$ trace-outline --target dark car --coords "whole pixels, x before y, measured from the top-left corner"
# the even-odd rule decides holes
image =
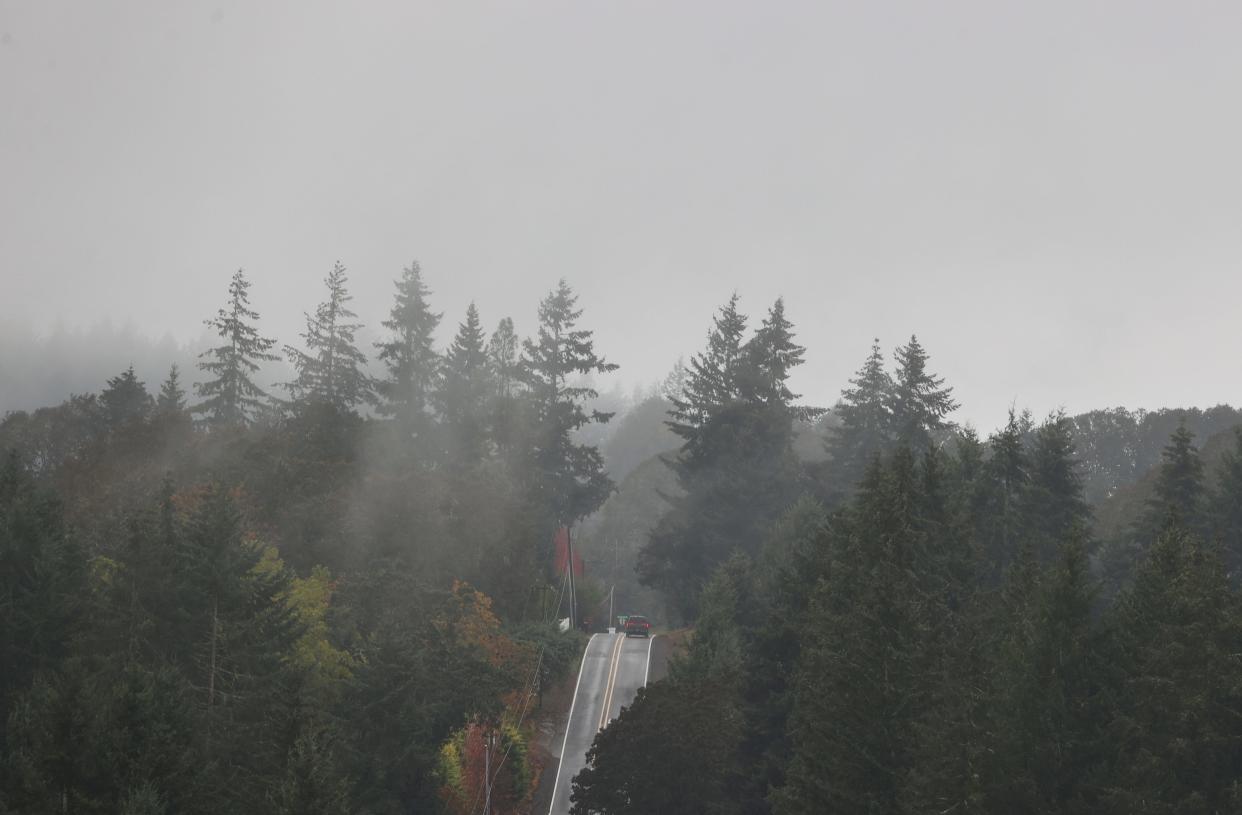
[[[624,632],[627,637],[633,635],[647,637],[650,635],[651,624],[645,617],[639,616],[630,616],[625,620]]]

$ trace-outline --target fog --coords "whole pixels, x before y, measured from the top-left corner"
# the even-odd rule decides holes
[[[654,381],[700,346],[713,309],[737,289],[754,321],[781,294],[809,353],[793,384],[813,403],[830,405],[877,335],[890,350],[916,331],[964,406],[957,418],[994,428],[1013,402],[1044,411],[1242,401],[1242,362],[1236,338],[1242,123],[1236,97],[1242,8],[1226,3],[696,3],[346,4],[0,2],[0,231],[4,360],[22,348],[55,348],[57,332],[117,341],[116,361],[162,369],[150,346],[187,360],[238,266],[246,269],[264,332],[292,344],[335,259],[349,267],[356,311],[374,330],[388,312],[393,280],[414,257],[421,261],[448,339],[472,299],[489,329],[506,314],[529,331],[538,299],[563,276],[580,292],[585,321],[625,387]],[[70,359],[54,355],[0,368],[4,407],[28,407],[30,371],[64,371],[66,388],[101,387],[72,380]]]

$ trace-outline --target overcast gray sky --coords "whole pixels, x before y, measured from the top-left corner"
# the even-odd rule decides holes
[[[358,313],[374,326],[387,314],[393,278],[418,257],[451,330],[472,298],[490,326],[507,313],[528,331],[538,298],[562,275],[579,291],[587,325],[627,382],[651,380],[700,347],[712,310],[736,288],[755,318],[781,294],[809,352],[796,383],[812,402],[831,403],[876,336],[890,349],[916,331],[965,405],[962,416],[990,430],[1013,401],[1036,410],[1242,403],[1242,274],[1242,5],[1235,2],[604,2],[223,2],[0,0],[0,319],[36,330],[130,320],[143,332],[192,340],[223,299],[230,273],[244,266],[267,332],[292,342],[336,258],[350,268]]]

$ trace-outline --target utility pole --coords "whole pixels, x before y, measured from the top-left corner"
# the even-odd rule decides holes
[[[574,566],[572,549],[571,530],[569,526],[566,527],[567,561],[570,601],[570,607],[569,612],[571,629],[576,628],[577,623],[576,596],[574,574]]]
[[[486,732],[485,739],[485,794],[484,815],[491,815],[492,811],[492,782],[490,764],[493,734],[489,726]]]

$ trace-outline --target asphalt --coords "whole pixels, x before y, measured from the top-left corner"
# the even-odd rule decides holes
[[[573,778],[585,765],[586,755],[597,732],[618,716],[622,707],[630,704],[638,691],[648,679],[652,642],[651,638],[629,638],[619,634],[596,634],[591,637],[584,654],[567,723],[549,811],[549,815],[569,815]]]

